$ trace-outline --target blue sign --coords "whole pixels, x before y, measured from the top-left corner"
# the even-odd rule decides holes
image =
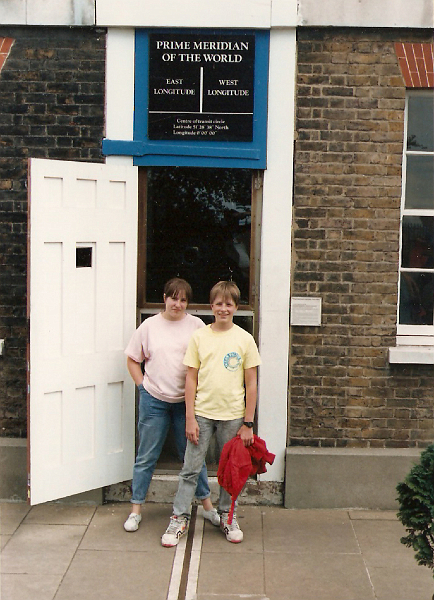
[[[134,156],[134,165],[173,166],[191,166],[266,169],[266,148],[269,37],[269,31],[151,30],[136,30],[135,78],[134,141],[103,140],[104,154]]]

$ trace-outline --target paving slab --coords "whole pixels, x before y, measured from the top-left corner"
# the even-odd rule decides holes
[[[52,575],[32,573],[33,574],[4,574],[1,576],[0,595],[1,600],[53,600],[62,579],[62,575]]]
[[[54,503],[47,503],[31,507],[23,521],[24,524],[41,524],[64,525],[88,525],[94,515],[96,508],[95,506],[77,506]]]
[[[309,553],[313,551],[317,553],[347,553],[360,554],[360,550],[355,536],[351,522],[346,511],[320,510],[294,510],[277,507],[264,510],[264,548],[266,552],[291,553]]]
[[[388,600],[393,597],[393,600],[431,600],[434,590],[434,581],[430,570],[418,565],[414,557],[414,551],[400,543],[400,538],[405,535],[405,529],[397,517],[388,519],[386,513],[382,519],[381,514],[376,518],[374,513],[371,519],[354,519],[353,524],[356,536],[375,590],[378,600]]]
[[[311,551],[310,554],[304,551],[298,554],[294,552],[288,554],[280,553],[265,553],[265,566],[266,596],[272,600],[375,600],[374,593],[362,557],[354,554],[328,553]]]
[[[376,595],[376,600],[431,600],[434,593],[434,580],[431,571],[426,567],[420,567],[414,559],[414,565],[410,567],[404,565],[400,565],[385,567],[369,567],[370,577],[374,587]]]
[[[3,550],[6,545],[12,537],[12,535],[0,535],[0,549]],[[1,595],[0,597],[1,599]]]
[[[125,532],[123,525],[130,511],[130,503],[119,503],[98,507],[91,521],[80,546],[80,550],[137,551],[150,551],[158,553],[169,552],[173,554],[174,550],[161,547],[161,538],[168,525],[171,513],[171,506],[158,504],[146,504],[142,512],[142,520],[137,532]]]
[[[30,506],[25,503],[0,503],[0,535],[10,535],[14,533],[30,510]]]
[[[380,521],[388,520],[397,521],[397,515],[396,511],[384,511],[362,510],[348,510],[348,513],[351,520],[382,520]]]
[[[209,595],[214,594],[221,595],[226,593],[243,595],[256,594],[264,594],[265,590],[264,571],[264,564],[262,550],[256,554],[237,554],[229,551],[225,553],[221,552],[203,553],[201,559],[199,573],[198,595],[206,593]],[[226,544],[231,547],[235,546],[240,547],[244,544],[232,544],[226,541]]]
[[[173,553],[169,552],[165,555],[152,552],[139,552],[79,550],[75,556],[56,596],[56,600],[88,600],[94,598],[107,598],[111,600],[166,600],[170,577],[173,558]]]
[[[413,551],[400,543],[400,539],[405,533],[405,529],[399,521],[360,520],[352,522],[356,536],[365,560],[368,566],[385,567],[398,563],[398,564],[411,566],[414,559],[412,555]]]
[[[1,555],[1,573],[28,573],[47,575],[64,574],[84,534],[86,528],[82,526],[54,525],[21,525],[6,546]]]
[[[262,594],[232,594],[228,593],[222,594],[217,594],[201,593],[196,596],[194,600],[271,600]]]

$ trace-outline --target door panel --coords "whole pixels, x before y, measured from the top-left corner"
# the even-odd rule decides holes
[[[35,504],[97,488],[131,478],[135,447],[135,387],[128,374],[123,351],[136,325],[137,229],[137,169],[133,167],[32,159],[30,165],[29,204],[30,256],[29,303],[30,329],[29,379],[30,499]]]

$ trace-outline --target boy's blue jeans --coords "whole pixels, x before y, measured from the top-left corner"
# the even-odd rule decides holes
[[[197,446],[188,440],[184,460],[184,465],[179,476],[179,484],[173,507],[173,514],[178,516],[185,515],[189,516],[196,486],[201,468],[207,452],[213,432],[216,431],[216,442],[220,452],[226,442],[235,437],[243,422],[243,418],[226,421],[209,419],[201,416],[195,416],[199,426],[199,442]],[[231,496],[220,486],[219,509],[219,513],[229,512],[231,505]]]
[[[159,400],[151,395],[140,385],[139,417],[138,422],[139,444],[136,460],[133,471],[132,504],[142,504],[145,499],[157,462],[162,450],[170,425],[172,425],[177,450],[180,460],[183,461],[187,441],[185,431],[185,402],[170,403]],[[193,491],[198,499],[202,500],[210,496],[206,466],[203,460],[197,482],[197,487]]]

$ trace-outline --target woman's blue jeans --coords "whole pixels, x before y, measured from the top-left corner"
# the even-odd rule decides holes
[[[185,433],[185,402],[170,403],[159,400],[151,395],[140,385],[139,417],[138,422],[139,444],[137,455],[133,471],[132,495],[131,502],[135,504],[143,504],[158,460],[168,433],[170,425],[172,425],[176,447],[180,460],[183,461],[187,441]],[[198,499],[202,500],[210,496],[206,465],[203,463],[196,489],[195,494]]]

